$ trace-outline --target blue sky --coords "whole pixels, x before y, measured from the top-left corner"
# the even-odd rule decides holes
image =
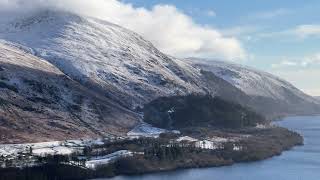
[[[281,76],[311,95],[320,95],[320,83],[317,79],[320,75],[320,49],[319,45],[320,35],[320,0],[307,0],[303,1],[299,0],[243,0],[239,1],[231,0],[196,0],[124,0],[121,2],[130,3],[136,8],[143,7],[151,10],[155,5],[164,4],[174,5],[178,10],[192,18],[195,23],[216,29],[225,36],[235,37],[240,41],[248,56],[244,61],[239,61],[239,63],[252,66],[272,73]]]

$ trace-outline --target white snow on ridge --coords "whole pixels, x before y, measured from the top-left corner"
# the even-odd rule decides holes
[[[26,18],[22,18],[2,27],[0,31],[0,39],[4,39],[11,42],[16,45],[21,44],[21,48],[47,60],[56,66],[64,73],[73,79],[82,82],[89,82],[106,91],[108,95],[118,100],[132,109],[142,105],[158,97],[174,95],[181,95],[193,93],[205,93],[201,75],[200,69],[210,71],[219,77],[225,80],[248,95],[256,96],[269,97],[277,100],[286,101],[288,96],[292,94],[308,101],[317,103],[319,102],[308,96],[287,82],[270,74],[239,65],[230,63],[192,58],[185,60],[178,59],[164,54],[159,51],[150,43],[134,32],[113,24],[93,18],[83,17],[65,12],[43,11]],[[197,63],[197,67],[193,66]]]
[[[58,69],[54,66],[48,62],[42,59],[40,59],[34,56],[29,54],[27,50],[25,51],[21,51],[22,46],[6,41],[0,39],[0,62],[2,63],[6,63],[16,65],[33,69],[40,69],[45,72],[48,72],[53,73],[58,75],[62,75],[63,73]],[[23,61],[20,60],[23,59]]]
[[[217,76],[223,79],[236,87],[248,95],[268,97],[275,99],[286,101],[285,94],[288,94],[287,90],[291,92],[297,96],[302,98],[311,102],[315,102],[315,100],[304,93],[295,87],[291,84],[269,73],[256,70],[249,67],[243,66],[239,64],[234,64],[229,62],[192,58],[185,59],[190,63],[194,64],[202,69],[213,73]]]
[[[55,65],[66,74],[75,79],[85,82],[89,80],[104,88],[136,97],[132,105],[140,104],[144,102],[146,97],[150,99],[155,96],[171,95],[176,93],[199,92],[199,88],[184,80],[186,75],[194,81],[200,74],[196,69],[183,62],[171,57],[165,55],[156,49],[152,44],[133,32],[113,24],[103,21],[91,18],[79,16],[64,12],[45,11],[28,18],[23,18],[8,25],[0,31],[0,39],[4,39],[21,45],[30,48],[35,55],[43,58]],[[146,92],[154,94],[147,96]],[[174,84],[173,88],[170,84]]]

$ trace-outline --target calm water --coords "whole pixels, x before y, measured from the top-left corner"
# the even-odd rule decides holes
[[[285,152],[280,156],[272,158],[271,159],[259,162],[237,164],[232,166],[216,168],[196,169],[183,170],[139,176],[129,177],[121,176],[113,178],[112,180],[236,180],[234,179],[241,180],[320,180],[320,117],[294,117],[290,118],[287,118],[283,121],[277,123],[279,125],[296,131],[303,135],[305,139],[305,145],[300,147],[295,148],[290,151]]]

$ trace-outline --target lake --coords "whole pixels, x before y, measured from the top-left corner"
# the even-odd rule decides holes
[[[261,180],[320,180],[320,116],[315,117],[294,117],[286,118],[283,120],[275,123],[279,125],[298,132],[304,136],[305,144],[304,146],[296,147],[289,151],[284,152],[282,155],[264,161],[249,163],[241,163],[231,166],[215,168],[194,169],[180,170],[176,171],[152,174],[137,176],[119,176],[111,179],[114,180],[179,180],[177,179],[186,180]]]

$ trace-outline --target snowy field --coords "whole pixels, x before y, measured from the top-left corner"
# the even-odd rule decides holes
[[[127,134],[128,137],[133,138],[146,137],[150,137],[157,138],[162,133],[171,132],[179,134],[181,132],[177,131],[170,131],[163,129],[154,127],[148,124],[143,122],[144,123],[142,123],[138,125],[133,129],[129,132]]]
[[[71,154],[77,152],[82,152],[83,148],[88,146],[97,145],[103,145],[105,141],[109,141],[111,139],[82,139],[80,140],[54,141],[50,142],[33,143],[19,144],[0,144],[0,155],[8,159],[12,159],[16,158],[20,154],[30,154],[35,156],[56,155],[66,155]],[[148,137],[157,138],[160,134],[166,132],[170,132],[167,130],[153,127],[146,123],[141,123],[129,132],[127,134],[127,138],[133,138]],[[180,133],[177,131],[171,131],[175,133]]]
[[[213,150],[218,149],[224,149],[223,144],[229,142],[235,143],[239,141],[244,138],[248,138],[249,136],[231,137],[230,138],[216,137],[218,136],[214,137],[200,140],[187,136],[182,136],[175,140],[178,142],[190,142],[195,143],[195,147],[203,149],[209,149]],[[238,151],[242,149],[243,148],[235,145],[237,144],[233,144],[233,150]]]
[[[97,139],[93,140],[79,140],[57,141],[47,142],[37,143],[15,144],[1,144],[0,147],[0,156],[6,157],[9,158],[14,158],[18,156],[20,154],[29,153],[36,156],[55,155],[66,155],[71,154],[75,152],[81,152],[83,148],[87,146],[98,145],[104,144],[103,139]]]

